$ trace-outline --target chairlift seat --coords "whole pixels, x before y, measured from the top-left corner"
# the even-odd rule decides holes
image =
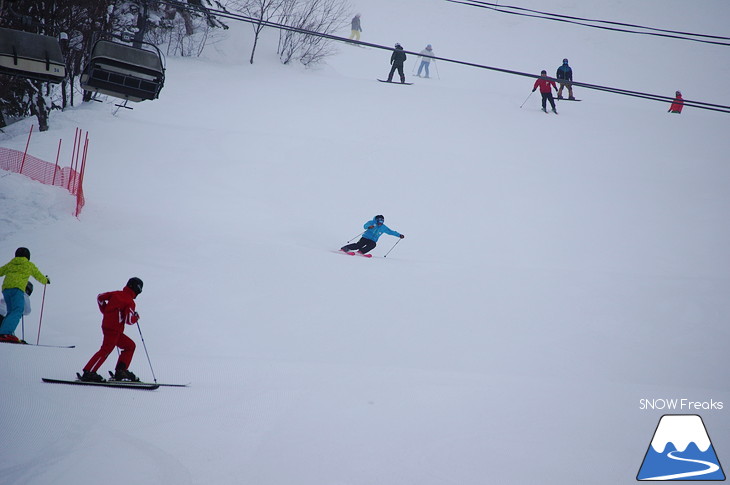
[[[58,39],[48,36],[4,28],[0,28],[0,73],[55,83],[61,83],[66,78],[66,69],[65,60]]]
[[[104,94],[136,102],[156,99],[164,83],[164,69],[159,51],[153,51],[130,46],[107,40],[99,40],[93,46],[89,62],[82,74],[80,80],[81,87],[87,91]]]

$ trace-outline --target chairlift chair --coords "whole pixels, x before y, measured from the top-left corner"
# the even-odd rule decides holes
[[[157,99],[164,83],[164,68],[160,51],[154,46],[154,50],[143,49],[108,40],[101,39],[96,41],[92,48],[89,62],[85,67],[80,78],[80,86],[86,91],[103,94],[135,102]]]
[[[59,41],[53,37],[5,28],[0,28],[0,73],[55,83],[61,83],[66,78],[66,65]]]

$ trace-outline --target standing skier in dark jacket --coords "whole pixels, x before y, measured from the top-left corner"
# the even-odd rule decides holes
[[[367,253],[376,247],[376,244],[380,236],[384,233],[403,239],[405,236],[391,229],[384,225],[384,215],[376,215],[373,219],[365,223],[363,226],[366,230],[358,242],[341,247],[341,251],[352,255],[356,250],[361,255],[371,257]]]
[[[402,46],[398,43],[395,44],[395,49],[392,54],[390,62],[392,66],[389,74],[387,80],[388,82],[392,82],[392,79],[396,69],[398,70],[400,77],[401,83],[405,83],[404,64],[406,58],[406,54],[404,51]]]
[[[568,60],[569,59],[565,58],[562,65],[557,69],[556,73],[556,77],[558,81],[559,85],[557,96],[558,99],[563,99],[562,93],[564,87],[567,87],[570,101],[575,99],[573,95],[572,86],[573,77],[572,74],[572,68],[568,64]]]

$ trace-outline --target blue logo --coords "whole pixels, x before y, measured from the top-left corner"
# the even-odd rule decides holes
[[[664,415],[660,419],[637,476],[638,481],[681,481],[685,480],[702,481],[722,481],[726,478],[701,417],[697,415]]]

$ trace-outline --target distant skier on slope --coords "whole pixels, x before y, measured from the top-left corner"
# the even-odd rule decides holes
[[[351,251],[357,251],[360,255],[364,255],[376,247],[376,244],[380,236],[384,233],[403,239],[405,236],[387,227],[384,223],[384,215],[376,215],[373,219],[365,223],[363,226],[366,230],[362,235],[358,242],[344,246],[340,250],[349,254],[356,254]]]
[[[569,66],[567,58],[564,58],[562,65],[558,67],[556,73],[556,77],[560,86],[558,90],[557,97],[559,99],[563,99],[562,93],[565,86],[567,87],[569,96],[569,100],[575,100],[573,93],[572,86],[573,77],[572,68]]]
[[[393,76],[397,68],[400,76],[401,83],[405,83],[404,64],[407,57],[402,46],[396,42],[394,50],[391,56],[390,62],[392,66],[387,79],[388,82],[392,82]]]
[[[549,101],[551,105],[553,113],[557,114],[553,97],[551,87],[557,91],[558,89],[554,81],[547,78],[547,74],[546,70],[541,70],[541,77],[536,80],[533,87],[532,92],[539,88],[542,96],[542,111],[547,113],[546,106],[546,102]]]
[[[351,33],[348,39],[359,41],[360,39],[360,34],[362,31],[360,18],[361,16],[358,12],[351,21]]]
[[[680,91],[676,91],[675,98],[668,111],[670,113],[681,114],[684,104],[683,97],[682,99],[682,94]]]
[[[48,276],[44,276],[36,266],[30,260],[30,252],[26,247],[21,247],[16,250],[14,258],[0,268],[0,276],[5,276],[2,287],[2,293],[7,309],[7,313],[0,326],[0,341],[15,343],[24,343],[14,333],[24,313],[25,305],[25,292],[30,275],[34,277],[37,281],[45,285],[50,283]]]
[[[433,52],[431,44],[428,44],[425,49],[420,52],[419,53],[421,61],[417,72],[417,76],[421,77],[422,70],[425,70],[425,78],[429,78],[429,67],[431,62],[436,62],[433,58],[435,54]]]
[[[135,342],[124,334],[125,325],[131,325],[138,322],[139,316],[136,310],[135,298],[142,292],[143,284],[142,280],[136,277],[131,277],[122,290],[103,293],[97,296],[97,301],[99,308],[103,315],[102,323],[103,341],[101,347],[92,357],[83,369],[83,374],[80,379],[87,382],[102,382],[106,380],[96,372],[106,360],[116,346],[121,350],[115,369],[114,380],[140,381],[135,375],[128,370],[136,347]]]

